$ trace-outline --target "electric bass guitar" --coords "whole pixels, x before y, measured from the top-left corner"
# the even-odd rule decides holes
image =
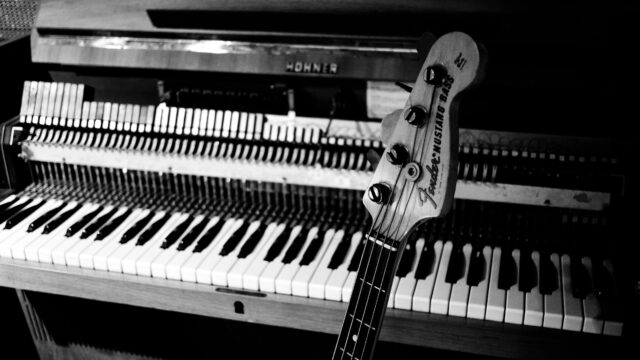
[[[392,113],[383,120],[382,135],[386,148],[375,170],[371,184],[365,193],[363,201],[372,218],[372,227],[366,237],[355,284],[332,359],[349,359],[366,360],[371,358],[381,329],[388,299],[390,287],[409,234],[426,219],[444,216],[451,206],[455,190],[457,166],[458,132],[456,118],[458,94],[480,80],[484,64],[483,53],[473,39],[464,33],[454,32],[441,36],[431,46],[404,109]]]

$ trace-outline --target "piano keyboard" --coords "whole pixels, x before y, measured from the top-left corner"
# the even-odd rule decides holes
[[[0,204],[0,257],[79,268],[196,283],[254,291],[347,302],[354,284],[357,267],[368,228],[362,208],[355,216],[336,212],[296,213],[291,209],[228,201],[209,203],[184,201],[170,195],[159,197],[109,190],[85,191],[82,196],[73,195],[66,186],[32,185],[21,193],[8,196]],[[622,335],[612,262],[607,258],[564,248],[566,252],[533,245],[522,239],[495,241],[481,238],[483,233],[470,231],[474,223],[471,214],[472,202],[457,200],[454,215],[420,230],[415,239],[409,242],[394,280],[388,306],[397,309],[596,334]],[[576,220],[563,218],[574,226]]]

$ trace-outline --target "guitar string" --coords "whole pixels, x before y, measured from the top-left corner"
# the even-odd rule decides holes
[[[364,257],[368,240],[371,235],[374,229],[375,224],[377,221],[381,213],[382,213],[383,207],[381,207],[372,223],[371,227],[368,233],[363,239],[364,243],[363,250],[360,260],[359,264],[358,269],[363,265]],[[349,335],[350,330],[345,334],[345,342],[343,348],[341,359],[343,358],[346,350],[346,346],[348,341]],[[334,359],[337,352],[340,347],[341,339],[339,339],[335,349],[334,350]],[[353,321],[353,316],[349,326],[349,330],[351,328]],[[349,309],[347,309],[347,314],[344,316],[349,317]],[[342,327],[344,327],[344,322],[349,321],[346,317],[344,321]],[[357,309],[357,301],[355,307]]]
[[[379,271],[378,269],[385,249],[383,245],[380,251],[376,260],[375,264],[374,275],[374,279],[372,279],[372,283],[371,288],[369,291],[369,295],[365,304],[365,312],[363,315],[366,315],[367,306],[370,298],[373,291],[373,281],[375,278],[375,274]],[[371,332],[371,326],[373,326],[373,321],[367,319],[363,316],[363,318],[358,330],[357,334],[355,334],[356,340],[360,338],[360,333],[362,329],[362,325],[366,320],[370,325],[366,331],[365,341],[362,350],[363,354],[366,349],[366,345],[368,337]],[[396,214],[399,207],[395,206],[393,213],[392,218],[386,230],[380,232],[389,235],[389,230],[391,227]],[[375,315],[375,310],[377,307],[377,302],[379,302],[380,295],[382,294],[382,285],[376,296],[376,300],[374,303],[373,311],[371,314],[371,320]],[[419,131],[414,131],[414,138],[412,144],[411,154],[415,153],[415,147],[417,142],[418,136]],[[399,204],[405,192],[404,191],[407,182],[406,178],[400,191],[400,196],[397,201]],[[382,280],[386,274],[386,267],[383,273]],[[388,258],[387,256],[385,266],[388,266]],[[403,249],[399,249],[395,250],[401,253]],[[388,293],[389,289],[385,289],[385,293]],[[355,343],[354,345],[354,356],[355,354]],[[401,175],[402,171],[400,171],[399,176]],[[382,227],[383,223],[379,226]],[[411,190],[410,194],[413,192]],[[371,263],[371,260],[368,261]],[[386,302],[384,305],[386,306]]]
[[[371,252],[365,264],[364,258],[368,250],[369,242],[371,242],[373,247],[378,239],[378,231],[383,224],[389,210],[390,206],[386,204],[380,208],[377,218],[379,218],[380,213],[384,208],[384,213],[380,222],[380,225],[376,231],[376,222],[374,221],[368,234],[365,239],[365,243],[357,272],[358,274],[362,265],[366,266],[363,276],[367,272],[370,262],[372,253]],[[355,314],[351,314],[352,318],[349,324],[349,329],[347,333],[344,342],[343,352],[341,358],[343,358],[345,353],[347,353],[347,347],[349,340],[349,336],[354,322],[356,318]],[[354,309],[354,313],[358,308],[359,301],[362,297],[362,292],[365,286],[361,286],[358,292]],[[394,183],[394,187],[396,186],[400,177],[400,172],[396,178]],[[371,241],[371,234],[374,233],[375,241]],[[355,296],[352,294],[351,299]],[[353,354],[349,355],[353,358]],[[348,311],[346,316],[349,316]],[[357,277],[356,282],[359,280]]]
[[[423,154],[424,154],[425,142],[427,149],[430,142],[428,138],[429,133],[428,131],[429,125],[425,124],[424,128],[425,136],[417,136],[424,129],[417,129],[415,132],[414,142],[412,144],[412,158],[415,153],[416,137],[420,143],[419,147],[420,151],[418,157],[418,163],[421,163]],[[390,260],[392,253],[390,249],[384,259],[385,265],[383,269],[382,279],[384,279],[388,270]],[[432,114],[434,99],[438,88],[434,85],[432,92],[432,98],[430,103],[429,114]],[[377,306],[380,301],[381,292],[379,291],[373,304],[374,306],[371,316],[375,316],[375,311]],[[370,332],[370,327],[365,334],[364,345],[362,348],[362,355],[364,355]],[[404,247],[398,249],[394,262],[400,261]],[[414,190],[415,190],[416,182],[413,182],[409,191],[409,200]],[[401,218],[403,219],[409,206],[408,201],[405,205]],[[381,262],[380,260],[382,256],[382,250],[376,265],[376,270],[374,273],[378,272],[377,268]],[[392,234],[395,235],[400,231],[400,226],[399,224]],[[394,276],[392,276],[390,280],[392,286]],[[383,306],[387,306],[388,299]],[[384,296],[391,296],[391,294],[387,294]],[[404,193],[404,185],[402,190]],[[390,223],[389,228],[392,227]]]
[[[341,358],[343,358],[345,353],[349,355],[353,359],[353,354],[348,352],[347,349],[353,325],[357,318],[355,314],[356,310],[358,309],[358,305],[362,297],[362,293],[364,289],[364,286],[361,286],[356,297],[356,302],[353,310],[354,314],[347,314],[347,316],[351,315],[351,320],[349,324],[349,329],[345,335],[343,351]],[[371,255],[373,248],[368,250],[369,242],[374,242],[371,239],[371,233],[374,232],[375,226],[375,222],[371,228],[369,233],[365,239],[365,244],[363,250],[363,254],[361,258],[359,267],[357,273],[360,273],[360,269],[362,266],[366,266],[363,276],[363,280],[364,282],[364,277],[368,270],[368,267],[370,263]],[[384,214],[380,224],[384,223],[388,210],[389,206],[386,206]],[[365,255],[367,251],[370,251],[369,257],[365,265]],[[378,239],[378,230],[375,230],[374,236],[376,242]],[[359,278],[356,278],[356,282],[360,280]],[[352,294],[352,298],[355,296]],[[380,210],[382,211],[382,207]],[[370,246],[374,246],[373,244]],[[355,345],[354,348],[355,351]]]
[[[380,258],[385,248],[384,245],[380,245],[378,237],[383,231],[379,231],[376,235],[376,240],[372,242],[372,247],[376,246],[382,246],[382,247],[375,263],[375,268],[373,272],[373,276],[369,285],[368,295],[365,297],[365,301],[363,315],[366,315],[372,295],[371,295],[375,287],[374,282],[378,268]],[[374,325],[363,316],[360,320],[358,327],[357,333],[355,333],[354,346],[354,353],[352,357],[355,355],[357,341],[360,337],[360,333],[365,322],[368,321],[369,329]],[[373,249],[369,255],[369,259],[367,263],[367,272],[370,264],[373,265],[372,263]],[[397,208],[396,206],[392,212],[390,222],[392,222],[397,214]],[[389,290],[384,290],[381,283],[378,290],[378,295],[383,291],[387,292]],[[401,191],[401,195],[397,201],[400,201],[404,192],[405,191]],[[385,224],[381,221],[379,229]],[[402,190],[406,184],[406,179],[402,186]],[[385,239],[385,235],[382,235],[383,239],[383,244]],[[365,277],[367,273],[365,271]],[[364,289],[363,285],[362,289]]]
[[[384,246],[383,246],[376,262],[374,272],[374,277],[371,283],[371,287],[369,291],[369,295],[367,298],[363,315],[366,314],[367,304],[373,290],[373,280],[375,279],[375,275],[378,271],[378,267],[382,253],[384,250]],[[355,354],[355,349],[357,344],[357,340],[360,336],[360,332],[363,324],[365,320],[364,315],[359,326],[357,334],[355,334],[356,337],[354,343],[354,354],[351,355],[352,359]],[[415,150],[416,139],[418,139],[418,130],[414,134],[414,139],[412,143],[412,147],[411,152],[413,154]],[[372,321],[367,320],[370,325],[369,330],[367,330],[367,336],[365,338],[365,342],[363,348],[363,353],[366,346],[366,338],[368,338],[368,334],[370,333],[371,326],[373,326]],[[400,194],[401,194],[397,202],[399,203],[404,192],[404,188],[406,184],[406,179],[402,187]],[[397,205],[393,211],[392,219],[387,230],[387,232],[390,227],[397,210]],[[371,263],[371,257],[373,254],[373,250],[369,255],[369,259],[367,262],[367,269]],[[402,173],[402,171],[399,171],[396,179],[396,183],[393,185],[395,189],[398,180]],[[382,233],[381,231],[376,231],[376,237],[375,241],[378,242],[378,235]],[[378,296],[376,296],[376,301],[379,301],[379,295],[381,294],[382,286],[378,292]],[[386,212],[385,214],[385,218],[383,218],[380,224],[380,228],[382,228],[384,221],[386,217]],[[359,297],[360,297],[365,286],[361,286]],[[376,245],[376,243],[371,245],[372,247]],[[351,334],[351,328],[348,333]],[[366,275],[367,270],[364,271]],[[409,102],[411,99],[409,97]],[[374,310],[375,312],[375,305]],[[348,336],[347,341],[348,343]],[[346,350],[346,343],[345,348]],[[387,208],[388,211],[388,205]]]

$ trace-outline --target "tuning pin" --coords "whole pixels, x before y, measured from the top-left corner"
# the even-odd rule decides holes
[[[373,185],[368,189],[368,196],[371,201],[377,204],[385,204],[389,202],[391,195],[391,189],[388,184],[382,183],[377,183]]]
[[[404,117],[407,122],[411,125],[418,127],[423,126],[426,120],[427,114],[426,110],[422,107],[418,106],[412,106],[405,112]]]
[[[441,86],[444,82],[444,80],[447,74],[447,70],[441,65],[438,64],[427,67],[427,68],[424,74],[424,79],[428,84],[437,86]]]
[[[405,146],[397,143],[392,146],[387,153],[387,159],[391,164],[396,165],[403,166],[407,163],[409,158],[409,154]]]

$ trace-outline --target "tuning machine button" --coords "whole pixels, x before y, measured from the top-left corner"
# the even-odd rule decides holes
[[[421,127],[426,123],[427,113],[426,109],[420,106],[412,106],[405,111],[404,118],[409,124],[417,127]]]
[[[440,86],[444,84],[444,80],[447,74],[447,71],[445,67],[439,64],[428,66],[424,73],[424,81],[429,84],[436,86]]]
[[[383,205],[388,203],[391,197],[392,192],[390,186],[384,183],[377,183],[370,186],[368,190],[368,196],[371,201],[377,204]]]
[[[386,155],[387,159],[391,164],[399,166],[404,166],[408,162],[409,158],[409,154],[405,146],[396,142],[389,150]]]

